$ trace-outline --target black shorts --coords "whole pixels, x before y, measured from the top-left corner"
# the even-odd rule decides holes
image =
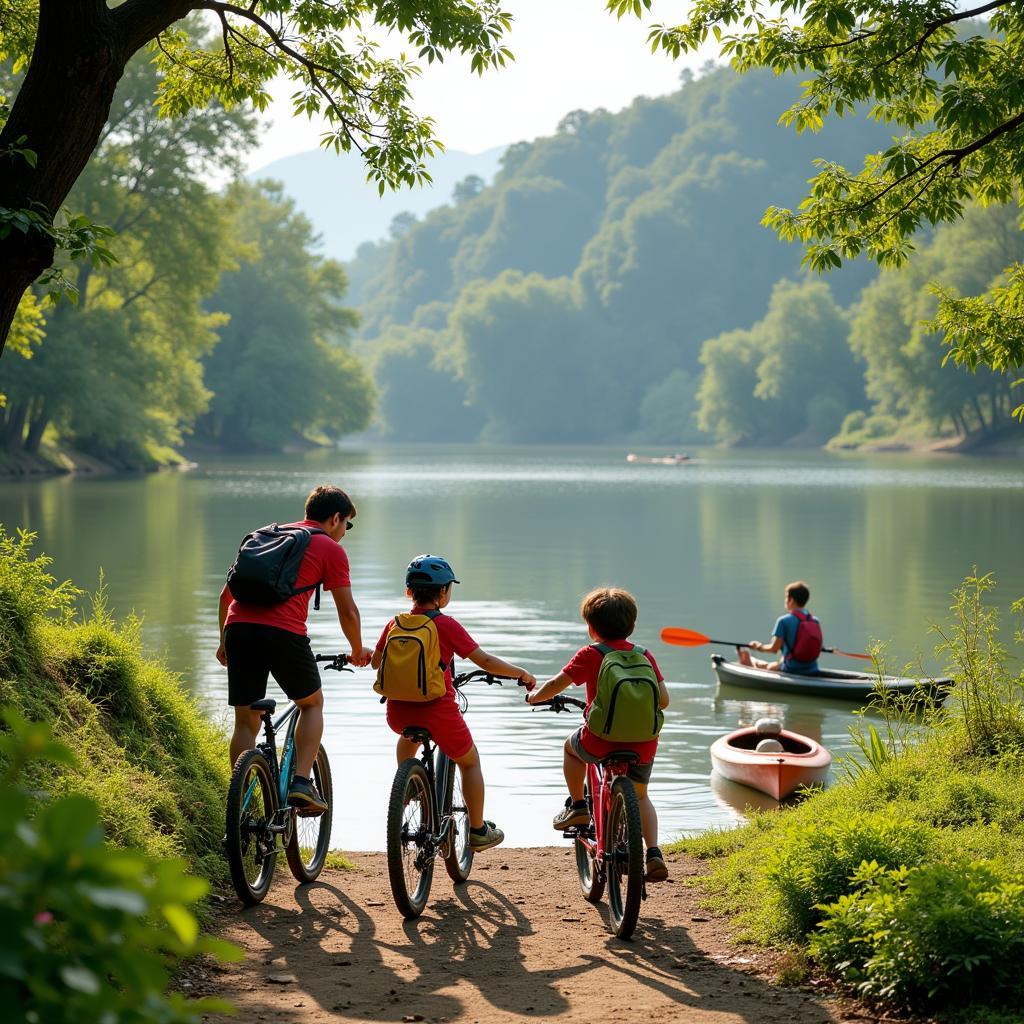
[[[235,622],[225,628],[224,642],[228,671],[228,703],[232,706],[246,706],[266,696],[268,677],[270,673],[290,700],[300,700],[310,696],[321,688],[320,674],[308,638],[273,626]]]

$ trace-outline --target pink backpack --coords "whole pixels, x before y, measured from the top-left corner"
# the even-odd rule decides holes
[[[803,662],[813,662],[819,657],[823,646],[823,635],[819,621],[809,613],[799,610],[794,610],[793,614],[799,619],[794,645],[788,657],[793,660]]]

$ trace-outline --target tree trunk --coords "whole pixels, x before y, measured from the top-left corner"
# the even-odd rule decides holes
[[[24,428],[28,412],[28,400],[20,400],[12,405],[8,410],[4,427],[3,438],[5,447],[11,451],[16,451],[22,448]]]
[[[42,397],[33,413],[24,443],[24,450],[29,454],[34,455],[38,453],[43,434],[50,421],[50,417],[46,410],[46,400]]]
[[[130,0],[111,10],[105,0],[40,0],[37,36],[28,70],[0,136],[0,154],[8,146],[30,149],[37,155],[34,167],[19,156],[11,156],[0,165],[0,207],[34,210],[50,225],[91,156],[107,120],[115,90],[130,56],[160,31],[184,15],[191,5],[181,0]],[[24,233],[15,230],[0,242],[0,356],[21,298],[28,286],[54,262],[55,242],[38,228]]]
[[[985,434],[989,433],[989,428],[984,417],[983,411],[979,400],[977,394],[973,394],[971,399],[976,414],[979,421],[981,433]]]

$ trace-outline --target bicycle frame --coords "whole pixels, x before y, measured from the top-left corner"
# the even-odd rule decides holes
[[[598,863],[604,864],[611,856],[605,849],[604,835],[607,817],[611,806],[611,787],[615,777],[627,775],[629,767],[628,762],[612,762],[602,770],[602,765],[587,764],[587,782],[591,804],[592,825],[585,828],[571,828],[564,831],[565,836],[574,840],[578,839]]]
[[[282,837],[282,843],[286,843],[295,812],[287,804],[287,793],[293,771],[295,746],[294,741],[294,731],[298,713],[297,705],[291,704],[274,722],[268,710],[261,716],[264,729],[264,742],[256,745],[268,760],[278,793],[278,815],[285,819],[269,826],[270,831]],[[258,779],[254,778],[245,794],[242,805],[244,811],[248,808],[258,786]],[[276,736],[285,725],[287,728],[280,763],[277,756]]]
[[[446,791],[448,771],[456,771],[456,766],[448,757],[444,756],[440,772],[435,772],[435,748],[430,737],[424,737],[421,741],[423,749],[419,759],[428,777],[433,820],[438,822],[437,833],[430,833],[417,840],[421,853],[433,859],[449,840],[454,817],[450,812],[442,816],[441,795]]]

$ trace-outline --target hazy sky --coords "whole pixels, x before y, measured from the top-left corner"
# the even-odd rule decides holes
[[[639,95],[655,96],[675,90],[683,67],[698,68],[713,52],[674,62],[664,56],[651,54],[645,40],[650,22],[680,20],[690,6],[682,0],[655,2],[652,14],[641,21],[631,17],[618,21],[604,10],[604,0],[506,0],[505,7],[516,18],[508,42],[517,60],[508,68],[487,72],[482,78],[470,73],[468,59],[450,58],[442,65],[430,66],[413,86],[417,109],[436,118],[439,136],[449,148],[475,153],[496,146],[550,133],[568,111],[603,106],[614,112]],[[290,84],[283,81],[275,91],[276,100],[270,110],[269,127],[259,147],[249,157],[248,168],[257,169],[278,158],[318,147],[319,125],[290,116]]]

